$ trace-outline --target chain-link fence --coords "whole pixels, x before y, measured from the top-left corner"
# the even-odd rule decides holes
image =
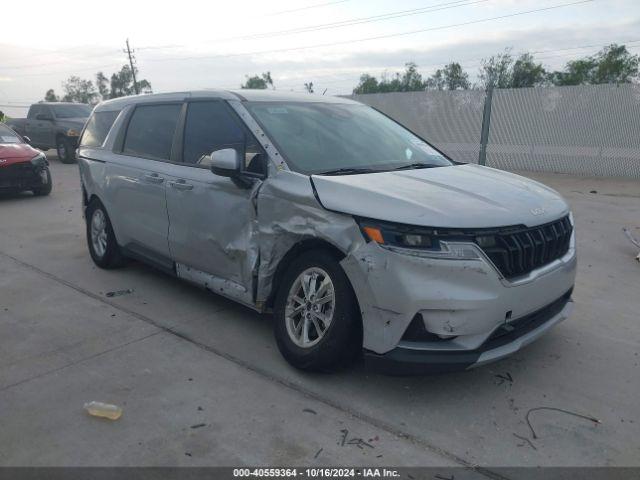
[[[640,85],[599,85],[593,86],[559,87],[493,90],[486,158],[486,165],[502,169],[556,172],[592,176],[640,178]],[[457,161],[478,163],[486,93],[476,90],[463,91],[409,92],[381,94],[356,95],[352,98],[375,107],[424,137]]]

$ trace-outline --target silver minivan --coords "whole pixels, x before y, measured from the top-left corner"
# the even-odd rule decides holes
[[[129,97],[107,101],[97,106],[83,131],[78,151],[89,251],[95,263],[104,269],[123,265],[125,258],[134,258],[261,312],[273,312],[275,336],[280,352],[294,367],[310,370],[330,370],[347,364],[361,354],[378,369],[389,372],[413,373],[471,368],[507,356],[536,339],[569,315],[576,268],[574,223],[567,204],[554,190],[520,176],[478,165],[456,163],[421,138],[374,109],[348,99],[268,91],[209,91]]]

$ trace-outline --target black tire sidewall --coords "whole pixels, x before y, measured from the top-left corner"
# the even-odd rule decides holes
[[[65,164],[70,164],[75,162],[74,150],[72,147],[70,140],[65,137],[60,137],[57,142],[56,149],[60,161]],[[58,146],[63,145],[64,155],[60,156],[60,152]]]
[[[274,307],[274,331],[279,350],[288,362],[299,369],[314,371],[332,371],[348,365],[362,350],[361,338],[358,334],[360,318],[354,293],[346,275],[332,254],[323,250],[312,250],[304,253],[293,261],[283,276],[276,298]],[[295,344],[289,336],[286,326],[285,310],[288,293],[293,283],[302,271],[312,267],[319,267],[329,274],[334,286],[335,304],[334,316],[329,328],[319,343],[309,348],[302,348]]]
[[[122,265],[122,256],[112,228],[110,219],[106,210],[102,203],[99,200],[95,199],[89,203],[85,212],[86,224],[86,235],[89,252],[95,264],[101,268],[107,269],[114,268]],[[94,212],[99,209],[102,210],[106,220],[107,238],[107,246],[104,256],[100,257],[95,251],[93,245],[91,237],[91,223]]]
[[[47,175],[47,184],[44,185],[40,187],[33,189],[33,191],[34,195],[39,196],[45,196],[50,194],[52,190],[52,179],[50,171],[48,167],[45,167],[45,168]]]

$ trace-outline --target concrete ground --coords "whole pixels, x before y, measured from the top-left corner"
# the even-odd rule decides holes
[[[86,249],[77,166],[60,164],[51,154],[54,185],[51,197],[37,198],[27,194],[0,199],[0,465],[285,465],[506,466],[640,466],[640,264],[633,259],[637,252],[620,231],[626,224],[640,237],[640,189],[638,182],[535,174],[528,174],[559,190],[571,203],[577,223],[579,259],[575,314],[539,341],[506,360],[468,372],[425,377],[387,377],[371,373],[359,365],[335,375],[310,375],[292,369],[277,352],[268,318],[137,263],[115,271],[102,271],[93,265]],[[114,422],[87,416],[82,405],[94,399],[123,406],[123,417]],[[528,417],[538,437],[534,438],[525,418],[530,410],[544,405],[598,418],[600,424],[553,410],[533,410]],[[133,292],[110,298],[106,293],[128,289]]]

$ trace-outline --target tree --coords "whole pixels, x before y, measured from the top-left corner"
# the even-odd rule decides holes
[[[471,85],[468,79],[468,74],[463,69],[459,63],[455,62],[451,62],[435,72],[425,83],[426,89],[437,90],[456,90],[460,89],[464,90],[469,89]]]
[[[638,76],[640,60],[640,56],[630,54],[624,45],[611,44],[600,51],[596,56],[597,66],[594,73],[593,78],[594,83],[600,84],[605,83],[630,83]]]
[[[520,55],[513,65],[511,71],[511,88],[519,88],[532,87],[541,85],[545,82],[547,75],[542,63],[535,63],[533,56],[528,53],[524,54]]]
[[[67,81],[63,83],[63,89],[65,93],[62,100],[66,102],[76,102],[88,104],[92,104],[97,100],[98,94],[94,86],[92,81],[83,79],[76,76],[71,76]]]
[[[420,91],[425,89],[425,85],[422,79],[422,75],[417,71],[417,65],[413,62],[409,62],[405,64],[405,70],[400,78],[396,73],[396,79],[400,80],[400,87],[399,91]]]
[[[246,78],[245,84],[241,85],[241,89],[266,89],[270,86],[271,88],[275,89],[273,81],[269,71],[260,75],[262,76],[255,75],[251,77],[247,75],[245,76]]]
[[[512,69],[513,57],[511,56],[510,49],[505,49],[505,52],[481,60],[481,67],[478,75],[481,87],[486,90],[490,88],[510,88],[512,80]]]
[[[60,100],[58,96],[55,93],[54,89],[48,89],[46,93],[44,99],[44,101],[49,102],[59,102]]]
[[[117,98],[136,94],[136,91],[133,80],[133,75],[129,65],[124,65],[119,72],[112,74],[109,85],[111,90],[107,90],[106,85],[106,78],[100,71],[97,75],[98,88],[102,88],[101,94],[103,99],[110,98]],[[138,87],[141,93],[146,94],[152,93],[151,84],[145,79],[137,81]]]
[[[304,84],[305,88],[307,91],[307,92],[312,94],[314,93],[313,82],[309,82]]]
[[[110,79],[102,72],[97,72],[95,87],[92,81],[73,76],[63,83],[63,88],[65,93],[61,101],[66,101],[93,104],[101,100],[105,100],[135,94],[135,89],[133,83],[133,76],[129,65],[124,65],[119,72],[112,74]],[[152,93],[151,85],[145,78],[137,82],[141,93],[145,94]],[[45,98],[46,101],[60,101],[53,89],[49,89],[46,93]]]
[[[105,76],[103,72],[99,71],[96,75],[96,83],[98,90],[98,92],[102,99],[110,99],[109,79]]]
[[[396,72],[390,80],[384,74],[380,81],[368,74],[362,74],[360,78],[360,82],[353,90],[353,94],[372,93],[403,92],[410,91],[420,91],[425,89],[425,84],[422,79],[422,75],[417,70],[417,65],[412,62],[405,63],[405,71],[402,73]]]
[[[592,80],[593,72],[596,67],[596,62],[592,57],[567,62],[564,71],[556,71],[551,73],[548,78],[551,83],[558,86],[576,85],[587,84],[591,84]]]
[[[549,81],[555,85],[574,85],[616,83],[630,83],[638,78],[640,61],[640,56],[631,54],[624,45],[611,44],[601,50],[595,55],[568,62],[563,71],[555,71],[549,75]]]
[[[379,92],[379,85],[378,80],[374,77],[368,74],[362,74],[360,77],[360,81],[358,85],[353,89],[353,94],[364,94],[375,93]]]

